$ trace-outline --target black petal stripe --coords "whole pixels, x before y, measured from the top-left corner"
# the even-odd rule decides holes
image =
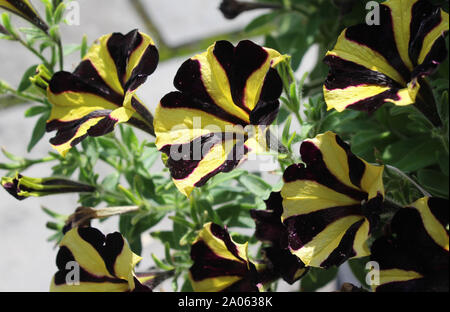
[[[74,256],[68,248],[62,245],[57,255],[57,262],[58,272],[55,274],[54,279],[55,285],[66,285],[66,279],[71,270],[65,268],[68,262],[75,261]],[[79,282],[81,283],[85,282],[92,283],[108,283],[127,284],[129,283],[125,280],[117,278],[113,278],[105,276],[99,277],[91,274],[82,267],[80,267],[80,278]]]
[[[354,256],[356,256],[356,252],[354,251],[353,246],[355,239],[356,234],[359,229],[364,222],[364,220],[360,220],[352,225],[346,232],[342,238],[339,244],[328,257],[326,260],[321,263],[321,267],[326,268],[330,267],[334,265],[339,266],[348,259]]]
[[[256,227],[255,232],[255,236],[258,240],[271,243],[280,248],[287,248],[287,233],[286,229],[281,222],[281,217],[283,212],[281,192],[272,192],[267,200],[265,201],[266,205],[266,210],[258,210],[252,209],[250,212],[251,217],[255,220]]]
[[[421,0],[416,2],[413,6],[411,11],[412,17],[410,25],[410,30],[409,55],[414,67],[418,65],[418,57],[423,45],[423,41],[427,34],[441,22],[441,12],[439,8],[435,7],[428,1],[424,0]]]
[[[346,195],[359,201],[366,200],[368,195],[364,192],[348,186],[339,181],[329,170],[323,159],[320,149],[311,142],[306,141],[301,144],[300,152],[303,160],[307,165],[307,167],[303,164],[294,164],[287,168],[284,173],[283,178],[285,182],[292,182],[298,180],[309,180],[314,181],[336,191]]]
[[[255,125],[259,125],[263,126],[270,125],[275,119],[278,113],[279,109],[279,101],[278,100],[274,101],[269,101],[265,102],[260,100],[253,110],[250,115],[250,124]]]
[[[264,49],[248,40],[239,41],[238,45],[234,48],[232,44],[226,41],[217,41],[213,52],[217,60],[225,71],[228,77],[230,84],[231,92],[234,103],[249,113],[250,111],[244,100],[244,94],[247,81],[250,76],[263,65],[266,60],[267,60],[268,54]]]
[[[415,209],[411,208],[403,208],[394,217],[391,224],[392,232],[397,234],[396,241],[404,248],[409,249],[409,256],[414,255],[415,261],[421,263],[422,266],[431,267],[431,268],[448,267],[448,252],[435,242],[426,230],[419,212]],[[446,259],[446,263],[442,263],[442,259]],[[420,249],[416,247],[420,245]],[[432,257],[428,255],[436,255]]]
[[[56,119],[51,121],[46,124],[46,132],[57,130],[57,134],[52,138],[50,139],[50,143],[54,145],[58,145],[63,144],[75,136],[80,126],[88,120],[92,118],[106,117],[112,112],[108,110],[103,110],[99,111],[95,111],[87,115],[80,119],[75,120],[66,122],[57,120]],[[72,146],[76,145],[79,141],[78,139],[76,143],[74,139],[71,144]],[[95,127],[92,133],[96,134]],[[84,137],[88,135],[86,134]]]
[[[398,71],[405,81],[410,81],[410,73],[400,56],[395,42],[393,26],[391,12],[390,8],[384,5],[380,5],[380,25],[373,25],[361,24],[347,28],[345,35],[347,39],[368,47],[373,50],[384,56],[388,63]]]
[[[280,77],[278,73],[274,68],[270,68],[265,78],[261,91],[260,97],[258,102],[252,111],[250,115],[250,124],[255,125],[270,125],[275,119],[278,113],[279,107],[279,102],[278,98],[281,96],[282,88],[282,82]]]
[[[247,264],[237,261],[222,258],[215,254],[207,245],[204,241],[199,241],[191,246],[191,258],[193,261],[193,265],[190,269],[191,274],[194,281],[200,281],[209,278],[224,276],[244,276],[247,272]]]
[[[401,99],[400,98],[397,93],[400,90],[394,89],[390,89],[376,95],[356,102],[346,107],[353,109],[353,110],[366,111],[370,114],[372,113],[380,107],[385,103],[386,103],[386,99],[391,99],[396,101]]]
[[[227,112],[221,108],[217,105],[213,104],[215,102],[202,101],[194,97],[192,97],[187,94],[179,92],[170,92],[161,99],[160,103],[162,107],[169,108],[178,109],[176,108],[195,109],[213,115],[218,118],[229,122],[236,125],[240,125],[244,127],[248,124],[239,118]]]
[[[91,245],[100,255],[102,255],[104,247],[105,237],[105,235],[97,229],[88,227],[90,228],[79,227],[81,228],[77,228],[78,235],[85,241]]]
[[[330,90],[337,89],[344,89],[351,86],[358,86],[367,84],[370,85],[377,85],[400,89],[402,86],[391,78],[379,72],[370,70],[365,67],[350,61],[345,60],[335,55],[327,55],[324,59],[324,63],[329,66],[329,73],[325,85],[326,89]]]
[[[143,38],[137,29],[132,31],[125,35],[118,33],[113,33],[110,37],[107,42],[107,48],[115,64],[117,70],[118,78],[124,88],[126,82],[125,80],[127,63],[130,56],[139,46],[142,42]]]
[[[138,100],[133,96],[131,101],[131,105],[135,110],[145,121],[149,126],[153,127],[153,117],[149,110]]]
[[[422,279],[409,280],[404,282],[393,282],[384,284],[377,287],[376,291],[379,292],[417,292],[418,290],[425,291],[430,291],[430,289],[427,285],[427,280],[422,278]]]
[[[189,176],[197,167],[202,159],[206,155],[201,155],[205,152],[208,153],[214,146],[223,140],[223,136],[210,133],[196,138],[189,143],[183,144],[177,144],[164,146],[161,150],[161,152],[165,153],[169,158],[166,165],[170,170],[172,178],[177,179],[183,179]],[[178,160],[174,160],[172,153],[177,153]]]
[[[128,121],[129,124],[133,125],[133,126],[142,130],[148,133],[154,133],[154,131],[153,124],[148,124],[148,123],[134,117],[131,117]]]
[[[284,220],[285,225],[289,234],[289,245],[292,249],[297,250],[301,248],[309,242],[313,240],[313,238],[325,229],[325,228],[339,219],[354,215],[363,217],[362,211],[360,205],[352,205],[350,206],[334,207],[323,209],[306,214],[298,215],[290,217]]]
[[[117,232],[106,235],[105,244],[101,255],[105,262],[107,268],[111,275],[117,276],[115,271],[114,267],[117,257],[122,253],[125,242],[121,234]]]
[[[226,159],[223,164],[200,179],[194,186],[199,187],[203,186],[210,178],[214,176],[220,172],[229,172],[238,166],[240,162],[244,159],[244,156],[248,153],[249,149],[241,141],[235,144],[232,150],[228,155]]]
[[[434,217],[441,223],[442,227],[448,231],[449,217],[448,200],[440,198],[434,197],[430,197],[432,198],[429,198],[427,203],[430,210]]]
[[[89,60],[82,61],[73,74],[68,72],[58,72],[53,75],[49,85],[50,91],[55,94],[59,94],[65,92],[71,92],[90,93],[102,97],[108,101],[117,105],[118,106],[122,106],[123,102],[123,96],[113,91],[100,76],[95,68]]]
[[[65,193],[74,192],[74,189],[70,187],[60,187],[56,189],[52,189],[51,192],[52,194]],[[36,192],[36,189],[27,187],[28,186],[21,185],[20,190],[21,191],[28,192],[33,193],[31,192]],[[78,190],[77,188],[77,192],[84,192],[82,191],[89,192],[93,192],[95,189],[91,187],[86,187],[86,189],[84,190]],[[46,192],[44,189],[42,192]]]
[[[270,262],[273,266],[273,268],[287,283],[292,284],[303,276],[303,275],[296,277],[298,270],[305,269],[305,273],[308,271],[305,267],[304,263],[300,259],[294,255],[287,249],[283,249],[276,247],[271,246],[263,249],[265,256]]]
[[[414,259],[410,254],[405,252],[402,248],[401,244],[394,240],[386,237],[383,237],[376,240],[371,247],[371,260],[380,263],[380,270],[399,269],[409,271],[413,271],[423,273],[423,269],[419,262]]]
[[[32,9],[21,0],[5,0],[9,3],[22,13],[22,14],[34,24],[44,31],[46,32],[48,30],[48,26],[40,19]]]
[[[439,38],[434,42],[432,47],[421,64],[414,68],[412,74],[412,78],[421,77],[427,76],[432,74],[442,62],[446,59],[448,52],[446,48],[445,40],[444,36]]]
[[[104,116],[106,117],[102,119],[94,125],[89,128],[86,133],[88,136],[95,137],[101,136],[110,132],[112,132],[117,122],[117,120],[113,119],[108,116]],[[73,143],[72,146],[74,145]]]
[[[91,244],[102,258],[103,259],[108,270],[111,275],[115,275],[114,269],[114,265],[118,257],[122,251],[125,244],[124,240],[121,234],[117,232],[109,234],[105,237],[100,231],[94,228],[78,228],[78,233],[82,239]]]
[[[237,258],[245,262],[245,260],[240,257],[238,250],[235,244],[231,239],[230,235],[227,230],[214,223],[212,223],[210,229],[212,234],[219,239],[223,241],[229,252],[235,256]]]
[[[157,48],[153,45],[151,45],[146,48],[146,50],[143,54],[139,63],[133,70],[128,80],[125,85],[124,89],[127,90],[131,90],[131,91],[136,89],[147,80],[148,76],[152,74],[155,70],[158,64],[159,60],[159,54]]]
[[[361,181],[363,176],[366,169],[364,162],[351,152],[350,146],[346,143],[338,136],[336,136],[336,141],[339,146],[346,152],[348,164],[349,172],[349,177],[352,183],[359,188],[361,188]]]

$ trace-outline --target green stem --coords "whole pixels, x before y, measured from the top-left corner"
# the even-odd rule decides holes
[[[3,89],[12,93],[16,96],[23,99],[41,103],[46,104],[44,99],[40,98],[27,94],[20,92],[10,86],[11,85],[4,83],[3,81],[2,86]]]
[[[59,58],[59,63],[60,71],[63,71],[64,69],[64,59],[63,48],[62,44],[61,39],[58,39],[57,42]]]
[[[43,55],[42,55],[30,45],[26,42],[18,35],[14,33],[12,34],[11,34],[14,38],[15,39],[19,42],[31,52],[39,58],[47,68],[51,68],[51,66]]]

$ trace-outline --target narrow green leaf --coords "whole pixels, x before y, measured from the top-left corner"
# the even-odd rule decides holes
[[[269,195],[272,189],[271,185],[270,185],[262,179],[259,177],[253,174],[246,174],[248,175],[243,175],[239,177],[239,179],[240,183],[244,185],[249,191],[261,198],[264,199],[268,198]]]
[[[312,292],[326,285],[334,279],[337,275],[338,271],[338,267],[332,267],[326,270],[319,268],[311,267],[307,275],[301,279],[301,290],[305,292]]]
[[[38,142],[42,139],[45,134],[46,122],[49,116],[49,114],[48,113],[44,113],[38,120],[33,130],[33,132],[26,151],[30,152]]]
[[[173,266],[164,264],[153,252],[151,255],[151,256],[153,260],[155,263],[155,265],[162,269],[168,271],[176,269]]]
[[[31,85],[30,77],[34,76],[36,72],[36,69],[38,65],[33,65],[27,69],[23,75],[21,80],[17,89],[18,92],[22,92],[29,88]]]

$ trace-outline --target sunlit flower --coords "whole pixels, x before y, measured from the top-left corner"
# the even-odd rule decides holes
[[[54,292],[115,292],[138,291],[151,291],[148,287],[143,285],[137,278],[134,272],[134,267],[142,258],[133,253],[130,249],[127,243],[120,233],[116,232],[105,236],[99,230],[89,227],[80,227],[69,230],[62,239],[56,261],[58,271],[54,276],[51,283],[50,290]]]
[[[49,141],[54,148],[64,156],[70,148],[83,140],[86,136],[100,136],[113,131],[115,124],[126,122],[153,134],[153,118],[151,114],[135,95],[137,88],[146,81],[147,77],[155,70],[158,63],[158,52],[151,38],[135,30],[134,30],[125,35],[118,33],[109,34],[98,39],[98,43],[93,45],[86,56],[73,73],[62,71],[53,75],[48,88],[48,98],[53,106],[47,125],[47,131],[57,130],[56,136]]]
[[[218,173],[231,171],[244,159],[248,152],[257,152],[265,147],[263,129],[272,123],[277,114],[279,106],[278,100],[282,90],[282,82],[274,66],[284,58],[277,51],[259,46],[249,40],[239,42],[236,47],[226,41],[219,41],[209,47],[207,51],[184,62],[176,74],[174,85],[179,91],[169,93],[161,99],[156,111],[154,123],[157,148],[168,156],[167,165],[176,186],[184,194],[188,196],[194,187],[199,187],[205,184],[210,178]]]
[[[305,275],[308,271],[303,262],[289,251],[288,246],[288,233],[286,228],[281,221],[281,217],[283,212],[281,192],[272,192],[269,198],[266,202],[266,210],[251,210],[250,213],[256,224],[255,237],[260,241],[270,244],[262,249],[263,253],[270,267],[270,269],[283,278],[287,283],[292,284]]]
[[[420,79],[431,74],[446,57],[447,53],[444,39],[449,27],[449,21],[448,14],[432,5],[427,0],[389,0],[380,5],[380,18],[379,25],[361,24],[347,28],[341,33],[333,50],[328,52],[324,60],[330,67],[330,72],[324,86],[324,96],[329,109],[335,108],[339,112],[347,108],[372,112],[385,103],[390,102],[400,106],[416,103],[416,98],[423,101],[423,96],[420,92]]]
[[[371,247],[371,260],[379,263],[379,285],[374,286],[376,291],[449,291],[449,219],[448,200],[444,199],[424,197],[407,207],[400,209],[393,218],[390,227],[390,233],[376,240]]]
[[[198,292],[243,291],[258,291],[261,286],[258,280],[258,276],[257,267],[249,260],[247,250],[248,244],[239,244],[234,242],[230,236],[227,230],[214,223],[206,223],[191,248],[191,258],[194,262],[189,271],[189,277],[194,290]]]
[[[4,189],[17,199],[22,200],[31,196],[36,197],[66,193],[95,192],[95,187],[78,182],[54,177],[42,178],[35,178],[24,176],[18,173],[13,177],[4,177],[1,179],[1,183]]]
[[[45,32],[47,32],[48,28],[46,24],[39,16],[35,9],[31,4],[29,0],[0,0],[0,7],[5,9],[13,13],[18,15],[27,20]]]
[[[383,166],[371,165],[353,154],[348,145],[332,132],[327,132],[312,139],[305,140],[301,145],[300,152],[304,164],[293,164],[284,171],[284,185],[281,191],[283,209],[282,220],[288,231],[288,244],[292,253],[301,259],[305,265],[310,266],[327,268],[334,265],[339,265],[348,259],[354,257],[363,257],[370,254],[366,241],[374,227],[378,222],[378,216],[384,196],[384,189],[382,180]]]

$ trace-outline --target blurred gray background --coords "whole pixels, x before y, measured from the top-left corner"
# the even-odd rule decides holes
[[[48,291],[51,278],[56,270],[55,260],[57,249],[45,239],[54,232],[46,229],[45,224],[50,218],[41,209],[41,205],[63,214],[70,214],[77,206],[77,195],[62,195],[40,198],[30,198],[19,202],[0,188],[0,291]],[[170,46],[182,44],[208,36],[242,29],[250,21],[263,12],[259,11],[243,14],[231,21],[224,18],[218,9],[221,0],[148,0],[143,2],[147,13],[158,28],[166,44]],[[90,43],[102,35],[113,32],[125,33],[136,28],[151,35],[138,13],[127,0],[78,0],[80,11],[80,25],[63,25],[61,31],[64,44],[79,44],[83,35],[87,34]],[[23,117],[24,112],[32,103],[5,109],[0,108],[0,145],[13,154],[30,158],[43,158],[51,148],[47,140],[54,134],[47,134],[29,154],[26,149],[36,119]],[[17,43],[2,40],[0,44],[0,78],[17,88],[24,70],[40,61]],[[139,96],[153,112],[161,96],[173,90],[172,81],[177,69],[188,56],[161,62],[157,70],[139,90]],[[143,260],[139,268],[144,269],[153,264],[150,256],[151,252],[163,257],[163,248],[146,233],[143,236]],[[314,46],[304,59],[296,75],[300,77],[317,61]],[[24,173],[29,176],[43,177],[51,174],[51,164],[34,166]],[[106,233],[117,230],[117,218],[112,218],[102,223],[95,222],[92,224]],[[79,53],[75,53],[66,59],[65,70],[73,70],[79,61]],[[349,273],[348,267],[343,266],[339,275],[341,280],[358,284]],[[332,282],[321,290],[327,291],[336,289],[336,282]],[[298,289],[298,285],[292,287],[282,284],[280,289],[285,291]],[[161,222],[155,229],[161,229],[168,226],[168,222]],[[43,13],[39,1],[33,0],[33,4]],[[251,170],[257,164],[249,162],[244,166]],[[14,25],[23,25],[19,18],[13,18]],[[162,291],[172,291],[167,283],[162,286]],[[268,180],[277,181],[279,177],[267,176]],[[8,160],[0,154],[0,163]],[[259,43],[262,38],[251,38]]]

